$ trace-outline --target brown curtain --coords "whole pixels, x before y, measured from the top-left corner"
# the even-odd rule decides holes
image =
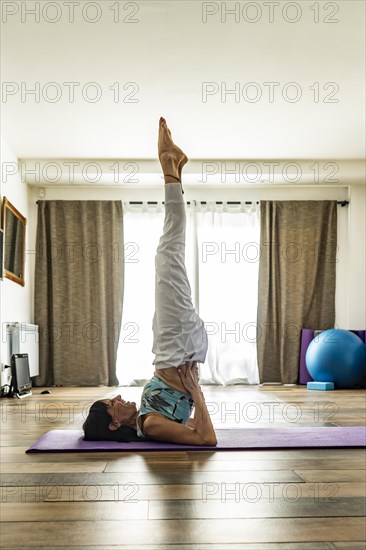
[[[261,257],[260,261],[257,330],[257,347],[260,382],[297,383],[301,328],[326,329],[334,327],[335,319],[335,284],[337,237],[337,201],[262,201],[261,206]]]
[[[122,313],[124,270],[123,237],[123,214],[121,201],[57,201],[39,201],[37,230],[35,277],[35,321],[39,326],[39,356],[40,374],[33,380],[36,386],[52,385],[77,386],[117,385],[116,360]]]

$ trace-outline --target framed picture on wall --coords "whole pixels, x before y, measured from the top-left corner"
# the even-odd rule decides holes
[[[3,276],[23,286],[25,285],[24,273],[25,263],[25,253],[26,219],[10,202],[6,197],[3,197],[2,212],[1,228],[3,232]]]
[[[0,229],[0,278],[2,281],[3,277],[3,255],[4,237],[4,233],[2,229]]]

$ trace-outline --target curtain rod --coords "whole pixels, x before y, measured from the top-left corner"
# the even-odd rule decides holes
[[[349,201],[345,200],[341,201],[337,201],[337,204],[342,206],[343,207],[347,206],[349,205]],[[239,205],[243,202],[241,201],[228,201],[225,203],[235,205]],[[133,204],[140,205],[144,203],[141,201],[130,201],[129,204]],[[155,205],[158,204],[158,201],[147,201],[147,204]],[[243,203],[248,204],[253,204],[253,201],[246,201]],[[215,204],[223,204],[223,201],[215,201]],[[207,204],[207,201],[199,201],[201,205],[202,204]],[[186,204],[190,205],[192,203],[188,200]],[[256,201],[255,204],[259,204],[260,201]],[[161,203],[164,204],[164,201]]]
[[[346,200],[342,200],[344,201],[337,201],[337,204],[343,207],[347,206],[351,203],[350,202]],[[129,201],[128,205],[129,204],[135,205],[139,205],[143,204],[143,201]],[[227,204],[238,205],[240,205],[242,201],[227,201]],[[156,205],[158,204],[158,201],[147,201],[147,204]],[[245,201],[244,203],[249,205],[254,203],[252,202],[254,201]],[[223,204],[223,201],[215,201],[215,204]],[[200,204],[207,204],[207,201],[200,201]],[[190,205],[192,203],[188,200],[186,204]],[[255,204],[259,204],[260,201],[256,201]],[[39,201],[36,201],[37,206],[39,203]],[[164,201],[162,201],[162,204],[164,204]]]

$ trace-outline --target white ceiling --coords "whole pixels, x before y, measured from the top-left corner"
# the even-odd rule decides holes
[[[98,158],[151,159],[156,157],[157,125],[160,114],[167,118],[176,140],[192,159],[235,158],[259,159],[360,158],[364,157],[364,66],[364,33],[365,5],[363,1],[312,2],[305,0],[295,3],[279,2],[274,12],[274,23],[269,23],[269,2],[240,2],[240,9],[247,9],[246,17],[252,19],[263,10],[258,23],[247,23],[241,11],[239,24],[228,14],[226,23],[222,21],[221,2],[206,3],[209,9],[219,9],[218,13],[201,21],[205,4],[199,1],[160,1],[120,2],[120,23],[114,23],[112,7],[118,2],[106,0],[96,2],[102,18],[94,24],[81,19],[81,7],[92,3],[79,1],[75,8],[75,22],[69,23],[69,9],[62,0],[58,2],[60,20],[52,24],[44,19],[56,17],[55,2],[40,2],[41,9],[48,3],[48,11],[41,15],[39,24],[23,10],[34,6],[36,2],[11,2],[3,4],[18,6],[20,12],[2,19],[2,80],[4,85],[30,89],[39,83],[41,94],[39,103],[30,95],[22,102],[20,92],[2,99],[2,133],[18,158]],[[246,83],[256,82],[263,95],[257,103],[245,101],[242,94],[237,103],[231,94],[224,103],[218,93],[202,101],[203,82],[214,82],[218,88],[233,88],[237,81],[243,93]],[[134,83],[136,102],[114,102],[110,86],[118,81],[122,97],[126,97],[134,88],[122,89],[126,83]],[[90,82],[96,82],[103,95],[99,102],[89,103],[82,98],[81,89]],[[293,103],[283,100],[282,91],[288,82],[295,82],[302,93],[300,101]],[[52,104],[41,97],[49,82],[56,82],[62,93],[60,100]],[[303,11],[297,23],[286,22],[281,12],[285,5],[296,4]],[[330,81],[340,87],[334,97],[338,103],[325,103],[324,99],[334,88],[322,89]],[[75,103],[70,103],[65,82],[81,83],[75,90]],[[274,103],[269,101],[268,82],[277,82]],[[314,92],[308,88],[316,82],[320,85],[320,102],[314,102]],[[314,23],[313,5],[319,5],[320,23]],[[287,7],[286,17],[295,18],[295,8]],[[90,5],[86,14],[91,20],[97,12]],[[254,87],[247,89],[247,98],[253,97]],[[326,18],[340,20],[336,23],[322,22]],[[231,9],[236,3],[227,1],[226,6]],[[47,88],[51,98],[56,88]],[[95,90],[89,86],[90,98]],[[338,5],[339,13],[331,15]]]

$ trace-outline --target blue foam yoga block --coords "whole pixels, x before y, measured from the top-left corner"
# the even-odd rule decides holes
[[[312,390],[334,390],[334,383],[332,382],[327,382],[309,381],[311,382],[307,382],[307,389]]]

